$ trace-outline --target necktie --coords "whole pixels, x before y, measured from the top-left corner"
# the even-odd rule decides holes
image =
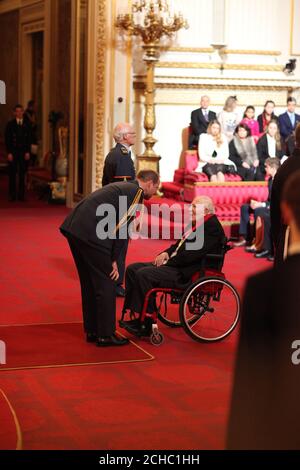
[[[205,119],[208,123],[209,119],[208,114],[208,110],[206,108],[205,112],[204,116],[205,114]]]

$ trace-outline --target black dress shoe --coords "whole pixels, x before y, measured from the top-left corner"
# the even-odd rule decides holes
[[[117,285],[116,292],[117,297],[125,297],[125,290],[121,285]]]
[[[269,255],[267,258],[268,261],[273,262],[274,262],[274,255]]]
[[[88,343],[92,343],[97,341],[97,335],[93,333],[87,333],[86,336],[86,340]]]
[[[260,252],[255,254],[255,258],[267,258],[270,254],[271,253],[267,250],[264,250]]]
[[[120,320],[119,322],[119,326],[124,328],[129,327],[138,327],[140,324],[140,319],[138,318],[130,320],[124,321],[126,320]]]
[[[115,346],[120,346],[125,345],[129,343],[129,340],[126,338],[119,337],[114,334],[112,336],[106,337],[98,337],[96,342],[96,346],[100,347]]]

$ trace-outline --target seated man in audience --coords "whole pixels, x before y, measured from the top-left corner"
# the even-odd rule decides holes
[[[128,309],[138,314],[141,314],[145,297],[149,290],[156,287],[176,288],[188,282],[194,273],[200,270],[202,261],[206,254],[211,253],[220,253],[222,245],[225,235],[222,227],[214,212],[214,206],[212,200],[206,196],[201,196],[194,199],[192,203],[192,221],[187,227],[182,238],[158,255],[153,262],[132,264],[127,267],[125,278],[126,294],[124,304],[124,309]],[[149,302],[147,312],[152,314],[155,309],[155,298],[151,298]],[[120,326],[125,326],[139,325],[139,319],[132,321],[126,321],[120,322]],[[200,240],[201,235],[203,235],[203,243],[201,248],[196,241],[194,248],[192,245],[192,240]],[[199,209],[204,209],[204,218],[199,221]]]
[[[277,158],[271,158],[271,157],[265,160],[265,166],[266,174],[269,176],[268,185],[269,192],[267,201],[261,202],[255,200],[251,200],[249,204],[245,204],[241,206],[240,227],[239,232],[240,238],[239,242],[236,243],[235,246],[245,246],[249,242],[250,234],[250,214],[254,212],[255,223],[258,216],[262,216],[263,217],[265,213],[269,213],[270,209],[271,190],[274,178],[280,165],[280,160]],[[258,257],[267,257],[271,254],[268,249],[263,251],[269,251],[266,253]],[[252,246],[247,251],[252,251]]]
[[[189,148],[198,147],[199,136],[203,133],[206,133],[209,122],[210,122],[216,119],[216,113],[209,110],[210,100],[209,96],[201,96],[200,107],[192,112],[191,117],[192,134],[191,135]]]

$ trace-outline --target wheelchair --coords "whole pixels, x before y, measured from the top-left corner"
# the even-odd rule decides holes
[[[239,294],[233,285],[226,279],[222,269],[226,253],[234,247],[229,244],[230,239],[225,238],[219,254],[207,254],[202,261],[198,272],[194,274],[191,280],[179,288],[172,288],[156,287],[147,292],[144,302],[142,312],[138,319],[134,317],[134,312],[123,309],[119,325],[130,333],[138,337],[149,337],[152,344],[159,347],[164,341],[164,335],[159,329],[157,320],[173,328],[180,327],[195,341],[208,343],[219,341],[227,337],[235,328],[239,321],[241,304]],[[152,313],[147,312],[150,299],[155,306]],[[129,321],[124,320],[129,313]]]

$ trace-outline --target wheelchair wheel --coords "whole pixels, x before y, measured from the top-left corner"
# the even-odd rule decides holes
[[[150,340],[151,344],[157,346],[161,345],[164,341],[164,335],[161,333],[157,331],[155,332],[153,332],[150,336]]]
[[[166,325],[170,327],[176,328],[181,326],[181,322],[179,316],[179,307],[180,299],[178,296],[174,296],[169,293],[163,293],[158,295],[156,300],[157,306],[157,314],[160,321]]]
[[[193,284],[189,288],[183,295],[180,305],[180,317],[182,325],[187,334],[195,340],[201,342],[215,342],[223,339],[233,331],[239,321],[240,311],[240,300],[239,295],[234,287],[225,279],[216,277],[212,278],[203,278],[198,280]]]

